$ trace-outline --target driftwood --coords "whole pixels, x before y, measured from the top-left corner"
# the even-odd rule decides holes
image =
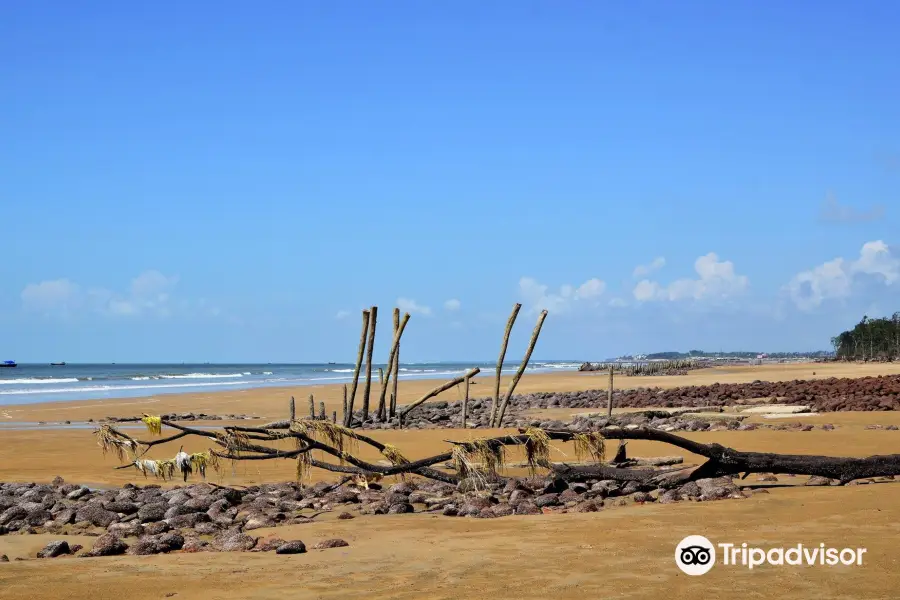
[[[495,420],[492,424],[493,427],[500,427],[508,404],[519,381],[524,373],[540,334],[542,326],[548,314],[548,310],[543,310],[540,314],[536,325],[533,331],[531,339],[525,355],[509,386],[502,402]]]
[[[363,311],[363,325],[352,392],[344,395],[344,426],[313,415],[313,399],[310,395],[311,418],[296,420],[294,399],[289,402],[289,419],[273,422],[259,427],[225,426],[218,430],[191,428],[160,417],[148,416],[122,419],[118,422],[144,421],[152,434],[160,435],[163,427],[177,431],[173,435],[146,440],[135,439],[106,423],[94,432],[104,453],[110,451],[127,463],[117,468],[135,468],[171,479],[178,468],[185,479],[193,472],[222,466],[219,461],[296,460],[298,478],[315,468],[346,475],[374,476],[415,475],[457,485],[465,478],[485,481],[484,475],[498,476],[503,467],[504,448],[520,446],[524,450],[529,470],[544,469],[550,476],[568,481],[609,480],[632,482],[647,488],[672,488],[690,481],[715,477],[768,473],[819,476],[845,484],[857,479],[900,475],[900,453],[859,458],[781,454],[740,451],[715,443],[705,444],[648,426],[629,428],[610,426],[587,432],[544,430],[536,428],[520,429],[517,434],[465,441],[448,441],[448,451],[433,456],[412,460],[403,456],[400,450],[352,429],[353,404],[367,336],[374,341],[374,321],[369,331],[369,311]],[[625,440],[644,440],[667,444],[703,459],[701,464],[663,470],[654,467],[681,463],[681,456],[652,459],[627,459]],[[152,448],[190,436],[203,438],[215,446],[204,453],[188,455],[179,452],[175,460],[155,461],[144,458]],[[546,316],[546,310],[541,314],[524,358],[497,413],[497,425],[502,421],[505,407],[527,365]],[[592,462],[577,464],[549,461],[552,442],[574,443],[577,456],[590,456]],[[399,413],[400,421],[422,403],[481,372],[476,368],[435,388]],[[355,448],[362,443],[376,449],[389,463],[365,461],[356,455]],[[611,463],[603,463],[606,440],[619,440],[618,450]],[[453,461],[455,474],[436,468],[447,461]],[[274,446],[287,441],[293,442],[287,449]],[[313,452],[323,455],[313,459]]]
[[[352,423],[352,418],[354,409],[355,397],[358,384],[359,375],[365,350],[366,340],[369,322],[369,310],[362,310],[362,330],[358,349],[357,358],[349,399],[346,403],[344,418],[345,420],[344,425],[349,427]]]
[[[517,317],[522,305],[520,303],[516,303],[507,322],[498,360],[496,370],[496,374],[493,399],[490,412],[489,423],[493,425],[496,419],[500,401],[500,386],[502,369],[508,345],[510,335]]]
[[[324,423],[323,430],[296,420],[278,428],[226,426],[220,431],[199,430],[162,419],[162,425],[179,431],[171,436],[153,440],[137,440],[109,425],[104,425],[96,432],[103,449],[127,449],[133,453],[134,462],[118,468],[136,465],[150,448],[189,436],[204,437],[221,448],[209,452],[218,459],[238,461],[248,460],[303,459],[309,466],[343,474],[382,475],[414,474],[449,483],[460,483],[463,474],[448,473],[433,467],[455,459],[458,453],[473,453],[483,457],[492,453],[499,457],[502,448],[520,446],[527,450],[535,444],[535,429],[521,430],[519,434],[468,441],[447,441],[455,450],[416,460],[405,459],[396,449],[351,429]],[[675,446],[706,459],[702,464],[678,469],[633,468],[601,463],[582,465],[550,462],[545,459],[535,461],[553,476],[570,482],[600,479],[637,483],[646,486],[672,488],[697,479],[755,473],[795,474],[825,477],[844,484],[857,479],[900,475],[900,454],[874,456],[859,458],[764,453],[739,451],[716,444],[704,444],[661,430],[645,427],[633,429],[607,427],[592,433],[594,440],[648,440]],[[345,441],[367,444],[379,451],[394,464],[386,465],[364,461],[346,450]],[[570,442],[585,434],[566,431],[542,430],[547,440]],[[258,444],[254,442],[276,442],[292,437],[297,445],[297,449],[285,450]],[[311,451],[320,451],[341,463],[337,464],[311,458]],[[635,459],[634,465],[647,464],[645,459]],[[466,469],[475,467],[473,460]]]
[[[368,343],[366,355],[366,376],[363,394],[362,419],[364,421],[368,420],[372,374],[372,363],[377,320],[377,306],[372,306],[370,310],[370,316],[368,336]]]
[[[408,413],[429,399],[451,388],[476,375],[480,372],[480,368],[475,367],[461,376],[455,378],[433,389],[417,400],[403,409],[399,414],[401,424]]]

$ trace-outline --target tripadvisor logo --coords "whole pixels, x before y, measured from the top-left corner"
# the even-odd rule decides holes
[[[850,566],[863,564],[863,556],[868,549],[862,548],[839,548],[826,547],[824,543],[814,546],[806,546],[799,544],[789,547],[762,548],[750,546],[746,543],[720,543],[715,545],[706,537],[698,535],[689,535],[676,546],[675,561],[678,567],[685,573],[693,576],[702,575],[710,571],[717,561],[717,555],[722,565],[745,567],[749,569],[768,564],[774,566],[835,566],[839,565]]]

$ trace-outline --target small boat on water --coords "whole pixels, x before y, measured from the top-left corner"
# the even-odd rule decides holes
[[[11,368],[17,367],[17,363],[16,362],[11,360],[8,360],[1,363],[0,362],[0,367]]]
[[[66,362],[62,361],[64,362],[52,362],[51,361],[50,366],[66,366]]]

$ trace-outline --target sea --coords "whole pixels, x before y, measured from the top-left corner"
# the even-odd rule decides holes
[[[0,406],[6,405],[94,399],[146,397],[163,394],[291,386],[338,384],[351,382],[355,365],[344,363],[289,364],[72,364],[55,366],[45,364],[20,364],[14,368],[0,368]],[[400,379],[448,379],[480,366],[482,373],[495,373],[496,361],[492,363],[401,363],[398,370]],[[577,370],[580,363],[572,361],[531,361],[527,369],[529,373]],[[519,363],[504,363],[503,373],[515,372]],[[378,367],[386,369],[386,364],[377,364],[372,367],[376,383]],[[359,380],[365,379],[363,371]]]

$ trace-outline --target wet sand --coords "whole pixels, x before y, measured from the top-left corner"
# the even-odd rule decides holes
[[[364,516],[348,521],[330,519],[306,525],[278,528],[270,532],[284,539],[301,539],[309,545],[332,536],[349,540],[350,547],[291,556],[245,553],[73,559],[0,563],[0,598],[31,598],[177,598],[468,598],[477,597],[558,598],[611,597],[634,598],[758,597],[819,598],[891,598],[900,582],[900,552],[895,545],[900,529],[900,482],[838,488],[778,487],[749,499],[605,509],[598,513],[468,520],[427,514]],[[0,431],[0,481],[49,481],[57,474],[72,482],[99,485],[145,482],[135,470],[114,470],[116,459],[102,456],[89,430]],[[256,413],[272,418],[284,418],[289,394],[297,395],[299,412],[310,391],[333,408],[339,404],[339,386],[159,396],[155,399],[44,404],[0,409],[20,420],[56,421],[190,410],[211,413]],[[835,424],[836,431],[800,431],[690,432],[686,437],[741,449],[787,453],[862,456],[900,452],[900,431],[864,430],[865,424],[900,424],[900,413],[832,413],[814,417],[795,416],[798,421]],[[714,541],[770,546],[819,545],[867,547],[862,567],[762,567],[752,570],[717,565],[708,575],[692,578],[681,573],[674,564],[674,546],[688,534],[702,534]],[[676,377],[617,378],[622,387],[694,385],[721,382],[798,379],[870,375],[900,372],[900,365],[809,365],[710,369]],[[396,445],[411,459],[446,450],[445,440],[487,435],[485,430],[372,431],[373,437]],[[294,478],[294,461],[261,461],[251,466],[244,462],[214,482],[241,485]],[[606,375],[568,373],[526,376],[518,388],[522,392],[603,388]],[[31,556],[55,536],[0,535],[0,552],[13,558]],[[682,455],[689,464],[699,459],[660,443],[631,441],[630,456]],[[401,404],[419,396],[437,382],[401,382]],[[473,390],[473,396],[489,395],[490,379],[485,376]],[[186,440],[186,451],[205,450],[204,440]],[[70,536],[68,541],[90,546],[95,539]],[[170,457],[178,448],[173,446],[151,456]],[[559,451],[571,457],[573,449],[560,444]],[[378,457],[364,448],[361,455],[373,460]],[[779,485],[803,479],[780,477]],[[313,477],[333,479],[331,474],[315,472]],[[455,389],[441,396],[454,401]]]

